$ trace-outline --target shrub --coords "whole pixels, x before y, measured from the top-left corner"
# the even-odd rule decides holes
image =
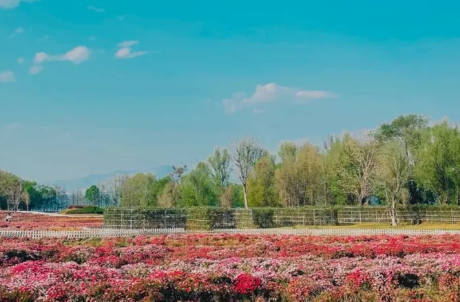
[[[66,214],[102,214],[104,213],[104,209],[101,208],[96,206],[85,206],[87,207],[80,208],[76,208],[66,211]]]

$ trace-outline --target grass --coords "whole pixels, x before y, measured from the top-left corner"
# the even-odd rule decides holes
[[[387,223],[362,223],[360,224],[346,224],[335,226],[337,225],[319,226],[296,226],[292,228],[297,229],[301,229],[305,228],[312,229],[396,229],[394,228],[400,229],[404,229],[425,230],[423,229],[431,230],[435,229],[446,230],[460,230],[460,224],[451,224],[429,223],[423,223],[418,225],[402,224],[394,227]]]

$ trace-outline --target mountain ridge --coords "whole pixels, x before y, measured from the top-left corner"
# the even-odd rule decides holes
[[[79,178],[67,180],[57,180],[52,183],[64,187],[67,192],[71,192],[77,190],[85,190],[93,185],[104,182],[118,175],[126,175],[130,176],[139,173],[150,173],[154,174],[157,178],[161,178],[168,175],[172,170],[172,166],[167,165],[163,165],[158,167],[145,169],[135,170],[116,170],[112,172],[108,173],[94,174],[87,175]]]

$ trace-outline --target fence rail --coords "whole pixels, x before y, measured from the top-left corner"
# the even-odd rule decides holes
[[[19,238],[23,237],[36,239],[43,238],[67,238],[71,239],[84,238],[121,237],[130,237],[142,235],[157,235],[180,234],[228,234],[281,235],[305,235],[328,236],[357,236],[380,235],[408,235],[412,236],[429,235],[443,235],[447,234],[456,235],[460,235],[460,230],[426,230],[396,229],[348,229],[344,228],[338,229],[327,228],[323,229],[222,229],[207,231],[188,231],[182,228],[135,229],[114,229],[97,228],[92,229],[65,231],[37,230],[0,230],[0,237]]]

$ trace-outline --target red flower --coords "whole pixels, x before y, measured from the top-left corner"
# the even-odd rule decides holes
[[[236,279],[235,286],[235,290],[237,293],[246,294],[252,293],[256,291],[261,285],[261,283],[262,283],[260,279],[249,274],[240,274]]]

